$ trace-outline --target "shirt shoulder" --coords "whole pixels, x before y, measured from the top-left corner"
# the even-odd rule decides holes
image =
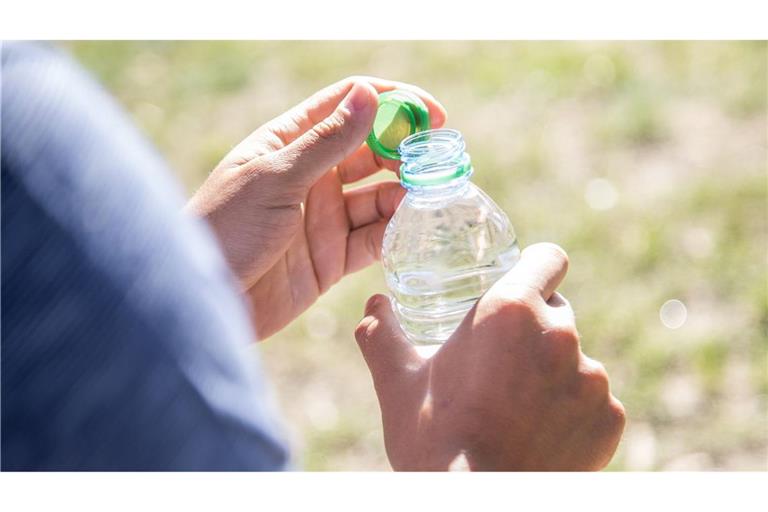
[[[182,213],[183,193],[162,160],[106,93],[61,52],[42,45],[3,44],[2,131],[2,469],[281,469],[286,461],[286,448],[268,388],[250,343],[254,338],[244,304],[210,230],[205,224]]]

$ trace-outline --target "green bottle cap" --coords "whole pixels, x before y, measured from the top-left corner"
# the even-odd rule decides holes
[[[401,141],[417,132],[425,131],[430,129],[430,122],[428,109],[422,100],[415,94],[402,90],[394,90],[381,93],[378,98],[378,107],[372,130],[367,139],[367,144],[376,154],[389,159],[397,160],[401,157],[398,152],[398,147]]]

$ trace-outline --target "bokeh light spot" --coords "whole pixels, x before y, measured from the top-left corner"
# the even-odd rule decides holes
[[[597,210],[608,210],[613,208],[618,201],[618,193],[615,187],[607,180],[599,178],[592,180],[587,184],[584,195],[585,200],[590,208]]]
[[[306,313],[305,320],[305,327],[307,335],[312,339],[319,340],[325,340],[333,338],[337,331],[337,319],[333,312],[326,308],[317,306]]]
[[[682,327],[685,323],[687,319],[687,309],[682,301],[675,299],[667,300],[661,307],[659,313],[662,324],[669,329],[676,329]]]

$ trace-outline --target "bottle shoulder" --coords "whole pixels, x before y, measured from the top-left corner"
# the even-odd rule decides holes
[[[406,262],[427,264],[446,259],[453,259],[460,256],[465,259],[474,259],[474,254],[483,254],[488,250],[502,250],[516,244],[516,235],[507,215],[490,197],[477,187],[471,184],[461,195],[439,201],[425,202],[407,195],[390,221],[385,232],[382,251],[385,267],[397,267]]]
[[[483,190],[470,182],[460,194],[441,196],[430,198],[419,197],[411,192],[407,193],[392,218],[392,222],[416,222],[424,219],[445,218],[455,221],[464,218],[480,218],[484,220],[486,216],[497,216],[499,221],[510,222],[505,213]]]

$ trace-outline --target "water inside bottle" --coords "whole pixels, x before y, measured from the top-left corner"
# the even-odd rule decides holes
[[[470,182],[473,168],[461,134],[457,130],[440,129],[417,133],[404,140],[398,148],[403,163],[400,169],[401,182],[408,192],[387,226],[382,246],[382,259],[394,311],[402,328],[413,344],[420,345],[442,344],[450,337],[479,298],[500,278],[517,263],[520,253],[515,233],[507,216],[493,200]]]
[[[428,268],[400,269],[396,272],[387,275],[388,284],[392,294],[392,304],[400,323],[410,340],[416,344],[428,344],[443,343],[452,335],[467,313],[484,293],[499,279],[516,264],[520,256],[520,250],[515,240],[511,245],[496,252],[490,251],[485,254],[483,260],[466,267],[457,267],[446,262],[435,262]]]

